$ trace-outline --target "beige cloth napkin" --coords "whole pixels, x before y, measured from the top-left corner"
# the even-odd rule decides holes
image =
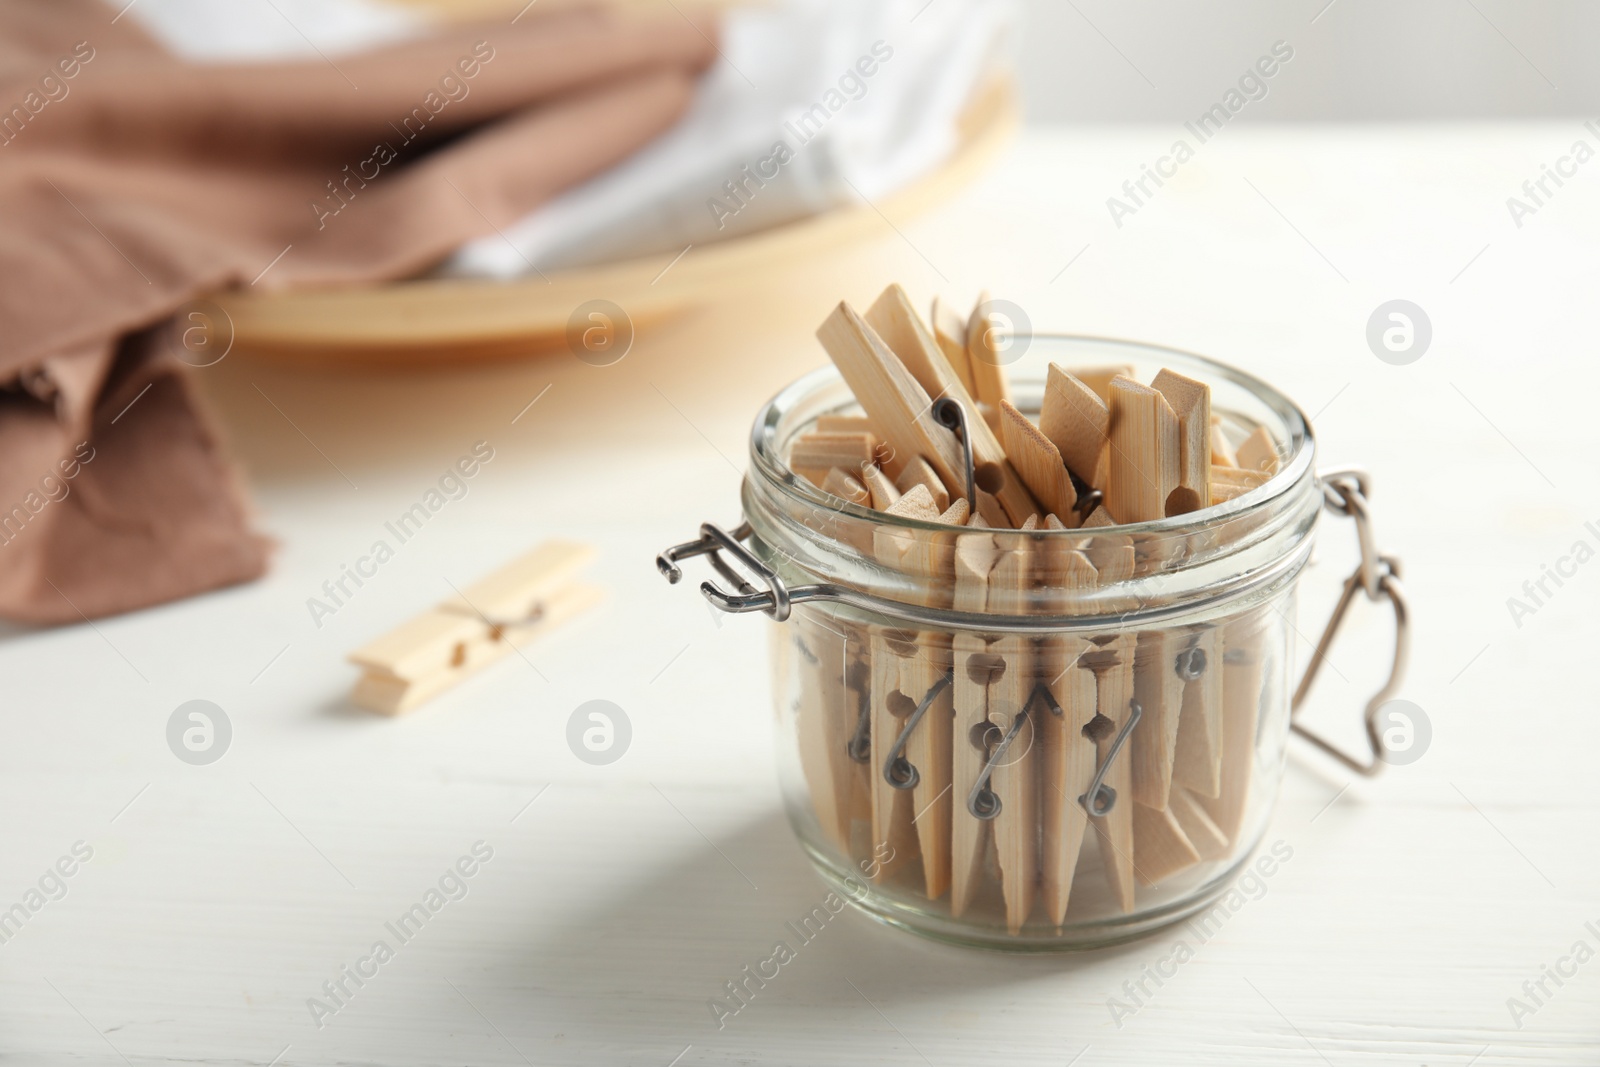
[[[696,76],[715,57],[714,26],[682,18],[646,23],[585,9],[443,29],[427,38],[359,56],[286,64],[194,66],[175,59],[97,0],[0,0],[0,617],[47,624],[116,613],[255,578],[265,570],[269,543],[250,531],[243,491],[196,399],[167,318],[196,296],[233,286],[270,286],[356,283],[405,277],[438,262],[467,240],[493,233],[559,191],[615,163],[672,124],[688,105]]]

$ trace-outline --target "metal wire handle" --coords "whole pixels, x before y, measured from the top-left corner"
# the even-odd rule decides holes
[[[733,613],[762,611],[778,622],[786,621],[790,614],[792,602],[790,591],[777,572],[762,562],[741,543],[752,534],[751,525],[746,521],[730,533],[713,523],[703,523],[700,528],[701,536],[698,540],[670,547],[656,558],[657,569],[674,585],[683,577],[677,561],[708,554],[713,567],[740,591],[737,595],[730,595],[709,581],[701,583],[700,592],[722,611]],[[726,551],[767,585],[767,592],[759,592],[729,567],[719,551]]]
[[[1324,505],[1330,512],[1355,519],[1361,560],[1344,584],[1343,589],[1291,701],[1291,726],[1295,732],[1349,768],[1365,776],[1375,776],[1384,766],[1384,749],[1377,717],[1381,708],[1401,686],[1408,665],[1410,639],[1409,608],[1400,579],[1400,563],[1396,557],[1376,551],[1368,504],[1370,482],[1366,472],[1355,468],[1340,468],[1317,475],[1324,495]],[[1366,705],[1364,723],[1371,754],[1366,760],[1348,754],[1292,718],[1304,703],[1358,589],[1371,601],[1389,600],[1395,616],[1395,652],[1388,680]]]

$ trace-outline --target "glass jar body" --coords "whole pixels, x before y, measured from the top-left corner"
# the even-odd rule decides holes
[[[883,921],[949,941],[1019,949],[1086,948],[1135,937],[1203,910],[1226,888],[1261,840],[1282,775],[1289,721],[1289,670],[1294,601],[1292,580],[1220,611],[1165,622],[1040,636],[995,635],[967,629],[908,628],[905,620],[803,604],[771,632],[780,780],[788,817],[809,858],[842,895]],[[1090,815],[1089,790],[1124,722],[1125,700],[1137,701],[1142,712],[1103,777],[1116,796],[1109,813]],[[981,799],[986,787],[1000,803],[993,815]],[[895,773],[896,758],[916,771]]]
[[[1213,410],[1237,438],[1264,426],[1277,451],[1274,473],[1262,486],[1224,504],[1175,519],[1095,530],[989,531],[900,520],[832,499],[787,470],[785,449],[821,415],[851,413],[849,391],[828,371],[803,380],[776,397],[757,420],[743,499],[752,552],[792,589],[810,589],[771,631],[779,772],[788,815],[808,856],[840,894],[880,920],[943,940],[1021,950],[1084,948],[1124,941],[1204,910],[1223,892],[1258,845],[1277,794],[1289,731],[1295,585],[1309,550],[1322,495],[1312,471],[1313,443],[1304,415],[1271,388],[1226,366],[1170,350],[1091,339],[1035,337],[1034,356],[1067,366],[1117,361],[1145,380],[1163,366],[1212,384]],[[1036,408],[1043,381],[1018,375],[1011,386],[1020,409]]]

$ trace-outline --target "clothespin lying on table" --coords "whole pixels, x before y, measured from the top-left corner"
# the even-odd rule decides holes
[[[353,703],[391,716],[412,709],[524,643],[562,623],[598,602],[603,592],[596,587],[574,582],[575,574],[595,556],[592,547],[572,542],[550,540],[423,614],[405,622],[348,656],[364,672],[352,692]]]

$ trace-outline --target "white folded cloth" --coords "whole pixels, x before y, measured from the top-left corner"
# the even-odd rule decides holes
[[[338,56],[388,44],[422,32],[429,22],[412,9],[370,0],[185,0],[104,0],[134,21],[171,52],[195,63],[224,63]]]
[[[508,278],[542,270],[596,264],[655,254],[677,255],[686,248],[750,233],[894,192],[937,167],[957,146],[959,117],[982,85],[1009,59],[1016,16],[1014,0],[780,0],[727,11],[717,64],[705,76],[690,111],[677,126],[621,164],[558,197],[497,235],[469,243],[438,270],[445,276]],[[174,52],[197,61],[244,61],[319,54],[331,56],[405,38],[426,25],[415,12],[367,0],[139,0],[127,12]]]

